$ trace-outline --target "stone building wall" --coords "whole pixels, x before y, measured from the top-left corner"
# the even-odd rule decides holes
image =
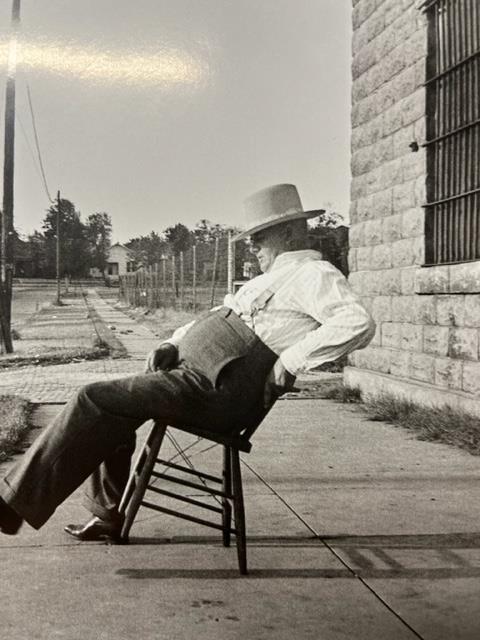
[[[377,324],[376,336],[368,348],[354,353],[345,372],[346,383],[373,394],[383,390],[424,402],[442,404],[447,403],[480,413],[480,262],[424,268],[424,210],[422,206],[426,199],[425,150],[420,146],[425,139],[425,96],[426,18],[414,0],[353,0],[352,123],[350,265],[350,282],[372,314]]]

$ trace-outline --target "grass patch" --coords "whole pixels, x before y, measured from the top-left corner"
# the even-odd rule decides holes
[[[446,405],[440,407],[424,406],[411,401],[388,394],[381,394],[377,397],[363,399],[359,389],[346,387],[338,383],[325,390],[325,397],[344,403],[353,403],[358,404],[370,420],[384,422],[413,431],[419,440],[448,444],[467,451],[473,455],[480,455],[480,418],[459,409]]]
[[[327,399],[331,399],[341,403],[356,404],[362,403],[361,390],[357,388],[348,387],[336,381],[333,381],[326,385],[322,392],[321,397]]]
[[[32,365],[41,366],[45,366],[92,360],[102,359],[110,356],[111,350],[107,343],[101,341],[101,346],[70,348],[44,348],[40,353],[32,354],[9,354],[0,356],[0,369],[8,369],[28,366]]]
[[[0,395],[0,463],[19,451],[19,446],[30,429],[31,404],[25,399],[17,396],[5,395]]]
[[[468,451],[474,455],[480,455],[480,418],[447,405],[440,407],[426,407],[407,400],[387,395],[382,395],[373,400],[369,400],[365,406],[371,420],[385,421],[396,426],[400,426],[414,431],[418,439],[427,441],[438,442],[455,446]]]

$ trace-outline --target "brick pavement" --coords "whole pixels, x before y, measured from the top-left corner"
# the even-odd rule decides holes
[[[107,359],[46,366],[29,366],[16,369],[10,369],[0,372],[0,393],[21,395],[34,403],[65,403],[77,389],[85,384],[95,381],[112,379],[141,372],[146,354],[159,342],[153,332],[127,316],[119,309],[101,298],[94,289],[89,289],[88,294],[89,305],[93,306],[101,319],[124,346],[128,354],[127,358]],[[74,315],[68,307],[58,307],[49,326],[55,328],[57,323],[62,324],[62,320],[77,327],[84,326],[92,331],[92,321],[85,312]]]

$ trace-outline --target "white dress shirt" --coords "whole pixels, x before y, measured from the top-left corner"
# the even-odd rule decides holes
[[[373,321],[349,286],[343,274],[330,263],[323,260],[320,253],[311,249],[281,253],[275,260],[270,271],[254,278],[242,286],[234,295],[228,293],[224,300],[224,306],[231,308],[253,329],[260,339],[278,355],[286,369],[294,375],[314,368],[326,362],[333,361],[355,349],[365,347],[374,335],[375,326]],[[256,301],[270,287],[276,291],[264,308],[252,313]],[[177,346],[193,322],[176,330],[168,341]]]

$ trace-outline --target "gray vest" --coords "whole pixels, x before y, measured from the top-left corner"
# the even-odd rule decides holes
[[[238,366],[260,377],[259,384],[263,385],[266,376],[272,367],[278,356],[244,323],[234,311],[226,307],[206,313],[197,320],[182,339],[179,346],[179,357],[182,362],[195,369],[200,371],[216,386],[221,372],[226,366],[235,361]]]

